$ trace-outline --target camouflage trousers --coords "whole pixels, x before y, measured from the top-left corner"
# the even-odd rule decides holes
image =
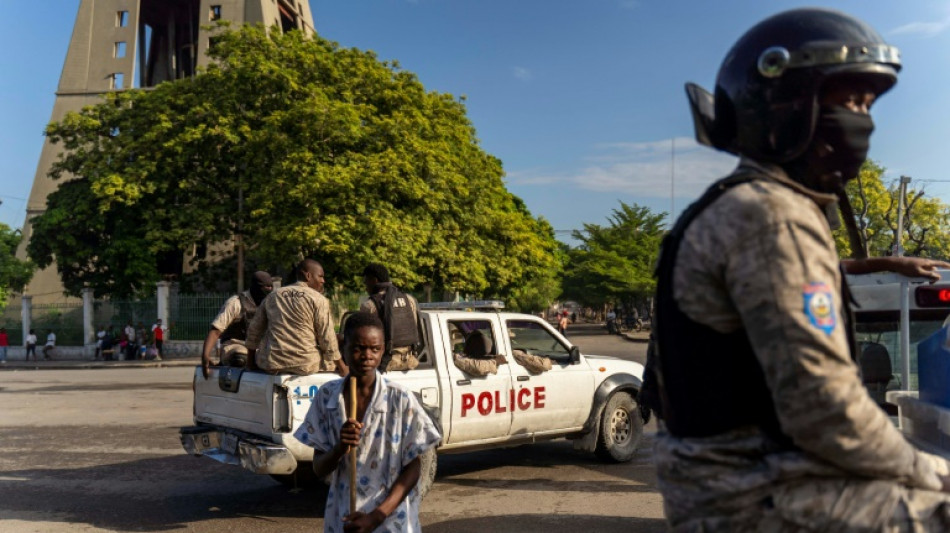
[[[223,366],[227,366],[231,365],[231,360],[234,355],[243,355],[245,361],[248,353],[246,346],[243,343],[243,341],[235,341],[231,340],[222,346],[220,352],[220,364]]]
[[[776,487],[761,505],[729,516],[712,516],[677,524],[671,529],[677,533],[724,532],[761,532],[765,533],[808,532],[885,532],[889,533],[950,532],[950,494],[911,488],[888,481],[829,479],[810,479],[787,482]]]

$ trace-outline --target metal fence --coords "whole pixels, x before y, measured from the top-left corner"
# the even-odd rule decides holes
[[[218,293],[186,294],[171,292],[169,300],[168,340],[199,341],[205,338],[212,322],[225,302],[231,295]],[[95,339],[83,339],[83,306],[81,302],[32,305],[32,326],[41,345],[51,329],[56,335],[58,345],[80,346]],[[129,322],[150,328],[157,316],[157,301],[153,298],[142,300],[98,300],[93,303],[93,327],[95,332],[104,327],[110,327],[117,333]],[[336,291],[326,295],[330,301],[332,315],[337,325],[345,312],[358,309],[362,293],[354,291]],[[0,311],[0,327],[6,327],[11,346],[23,345],[21,306],[9,306]]]
[[[202,294],[173,294],[170,299],[169,306],[169,338],[173,340],[203,340],[208,333],[211,323],[217,315],[224,303],[231,295],[227,294],[204,293]]]
[[[5,328],[7,332],[10,346],[24,346],[24,341],[22,331],[22,315],[21,306],[6,306],[0,314],[0,327]]]
[[[31,327],[35,332],[38,339],[38,344],[44,344],[48,333],[53,332],[56,336],[56,345],[62,345],[73,346],[85,344],[83,337],[83,307],[81,303],[55,303],[51,304],[33,304],[32,309]],[[11,345],[14,339],[11,337]]]
[[[107,300],[94,302],[93,326],[97,332],[102,327],[113,327],[117,334],[123,327],[131,321],[134,326],[140,323],[146,327],[150,327],[155,320],[157,311],[156,299],[147,299],[145,300]]]

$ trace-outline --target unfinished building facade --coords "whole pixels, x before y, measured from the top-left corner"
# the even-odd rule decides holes
[[[59,121],[69,112],[100,102],[103,95],[109,92],[153,86],[163,82],[192,76],[209,61],[207,53],[212,36],[207,27],[220,19],[237,24],[260,23],[287,31],[297,29],[307,33],[314,32],[309,0],[81,0],[57,90],[50,121]],[[26,218],[22,229],[24,238],[18,250],[17,257],[26,258],[26,246],[32,233],[31,219],[45,211],[47,197],[59,184],[47,176],[61,149],[46,140],[42,149],[26,210]],[[64,300],[63,288],[54,264],[36,274],[24,293],[32,295],[34,303],[49,303]]]

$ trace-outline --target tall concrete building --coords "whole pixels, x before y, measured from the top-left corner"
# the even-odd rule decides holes
[[[210,32],[205,28],[220,19],[237,23],[262,23],[268,26],[276,25],[284,31],[298,29],[310,34],[314,30],[309,0],[81,0],[62,71],[50,120],[59,121],[69,112],[100,102],[103,95],[109,92],[157,85],[162,82],[193,76],[198,68],[207,64]],[[28,203],[23,231],[24,239],[18,251],[18,257],[26,257],[25,247],[32,233],[31,218],[46,211],[46,198],[59,184],[46,176],[61,149],[47,140],[42,149]],[[63,289],[55,264],[36,274],[23,294],[33,295],[33,303],[47,303],[64,300]]]

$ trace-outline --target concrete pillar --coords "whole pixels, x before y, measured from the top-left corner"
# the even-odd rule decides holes
[[[95,342],[94,316],[94,292],[92,288],[82,288],[83,312],[83,344],[88,347],[89,344]]]
[[[32,296],[24,295],[21,298],[21,309],[22,331],[22,337],[24,346],[30,330],[32,326],[31,324],[32,312]]]
[[[171,283],[167,281],[162,281],[157,283],[156,299],[157,301],[157,318],[161,319],[164,326],[169,328],[169,304]]]

